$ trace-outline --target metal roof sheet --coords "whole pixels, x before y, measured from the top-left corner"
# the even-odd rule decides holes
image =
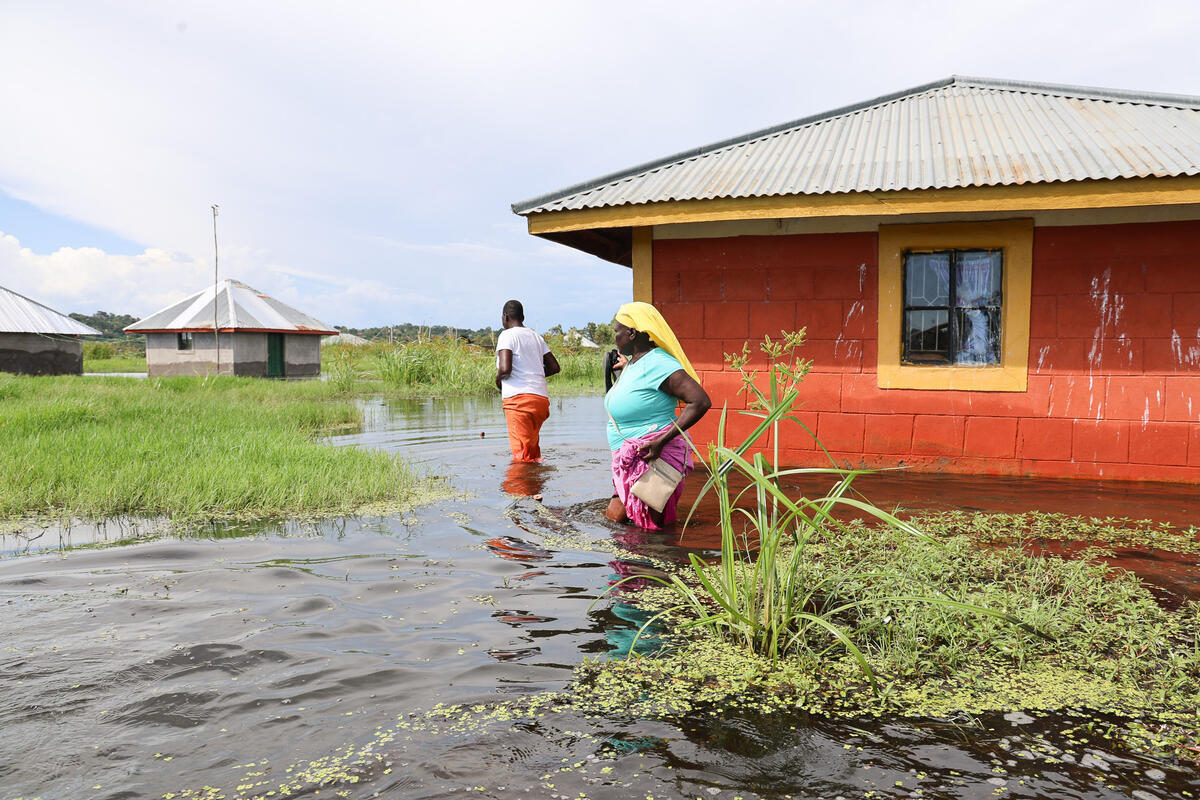
[[[104,335],[101,331],[62,314],[44,305],[0,286],[0,333],[28,333],[77,336],[84,335]]]
[[[1118,90],[954,77],[684,152],[513,205],[513,212],[523,215],[554,211],[685,200],[881,191],[1144,177],[1200,175],[1200,97],[1145,94]]]
[[[125,328],[126,332],[177,331],[212,331],[214,326],[214,302],[216,322],[221,332],[242,330],[335,335],[339,333],[336,329],[236,280],[228,279],[198,292],[188,298],[159,311]]]

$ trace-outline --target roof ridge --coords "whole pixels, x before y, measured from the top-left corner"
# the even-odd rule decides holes
[[[225,290],[226,298],[227,302],[230,328],[238,328],[238,323],[237,316],[232,291],[235,283],[240,286],[245,286],[232,279],[227,279]]]
[[[713,154],[787,131],[830,120],[936,90],[956,86],[1078,97],[1089,99],[1200,109],[1200,96],[1154,94],[1125,90],[1031,82],[956,75],[945,78],[754,131],[676,153],[512,204],[512,212],[521,215],[547,203],[590,191],[673,164]]]
[[[1000,79],[957,75],[953,75],[950,80],[952,85],[976,86],[980,88],[1009,90],[1021,92],[1076,97],[1109,101],[1191,108],[1200,108],[1200,96],[1149,92],[1089,86]]]

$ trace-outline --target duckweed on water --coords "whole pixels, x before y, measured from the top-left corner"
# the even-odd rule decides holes
[[[798,709],[828,716],[950,717],[958,713],[1082,709],[1127,720],[1122,735],[1137,747],[1195,761],[1200,701],[1200,604],[1190,601],[1173,611],[1162,608],[1137,577],[1124,571],[1110,572],[1108,564],[1029,555],[1018,546],[978,548],[979,536],[953,535],[931,543],[855,522],[835,540],[811,545],[801,567],[812,581],[834,573],[850,577],[836,584],[841,601],[891,596],[922,580],[934,595],[1000,609],[1028,623],[1023,627],[927,604],[888,605],[868,602],[837,621],[853,633],[883,686],[875,695],[851,657],[834,650],[812,651],[773,662],[694,629],[687,635],[677,632],[670,646],[656,657],[585,663],[578,671],[573,703],[603,711],[672,716],[692,713],[705,706],[754,705],[764,710]],[[671,593],[655,590],[624,593],[622,599],[655,611],[675,605]],[[961,526],[962,520],[951,515],[945,526]],[[687,616],[676,610],[675,623],[686,623]]]
[[[926,532],[943,536],[964,535],[978,542],[993,544],[1033,542],[1087,543],[1088,545],[1144,551],[1165,551],[1180,554],[1200,554],[1200,532],[1195,525],[1183,528],[1150,520],[1133,520],[1126,518],[1095,518],[1035,511],[1011,514],[953,511],[919,516],[912,520]]]

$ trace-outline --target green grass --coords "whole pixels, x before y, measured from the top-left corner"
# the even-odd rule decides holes
[[[495,355],[492,350],[467,343],[458,338],[438,337],[394,344],[379,342],[367,346],[333,345],[322,349],[322,368],[328,382],[346,393],[383,393],[394,396],[439,396],[496,394],[494,380],[496,372]],[[550,345],[563,371],[548,380],[551,394],[577,394],[603,391],[602,351],[567,347],[560,342],[551,341]]]
[[[381,453],[330,446],[315,440],[322,433],[353,428],[362,419],[360,410],[325,382],[284,382],[237,378],[95,379],[0,376],[0,519],[56,514],[92,518],[116,515],[167,515],[178,518],[299,516],[349,512],[374,504],[401,508],[436,490],[400,460]]]
[[[116,357],[97,359],[84,359],[83,368],[84,373],[144,373],[148,370],[145,356],[131,356],[129,357]]]

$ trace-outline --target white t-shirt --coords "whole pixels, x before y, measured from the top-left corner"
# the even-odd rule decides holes
[[[548,388],[544,369],[543,356],[551,351],[543,338],[532,329],[525,327],[514,327],[501,330],[497,340],[496,351],[510,350],[512,354],[512,369],[509,375],[501,381],[502,398],[507,398],[521,394],[535,394],[548,397]]]

